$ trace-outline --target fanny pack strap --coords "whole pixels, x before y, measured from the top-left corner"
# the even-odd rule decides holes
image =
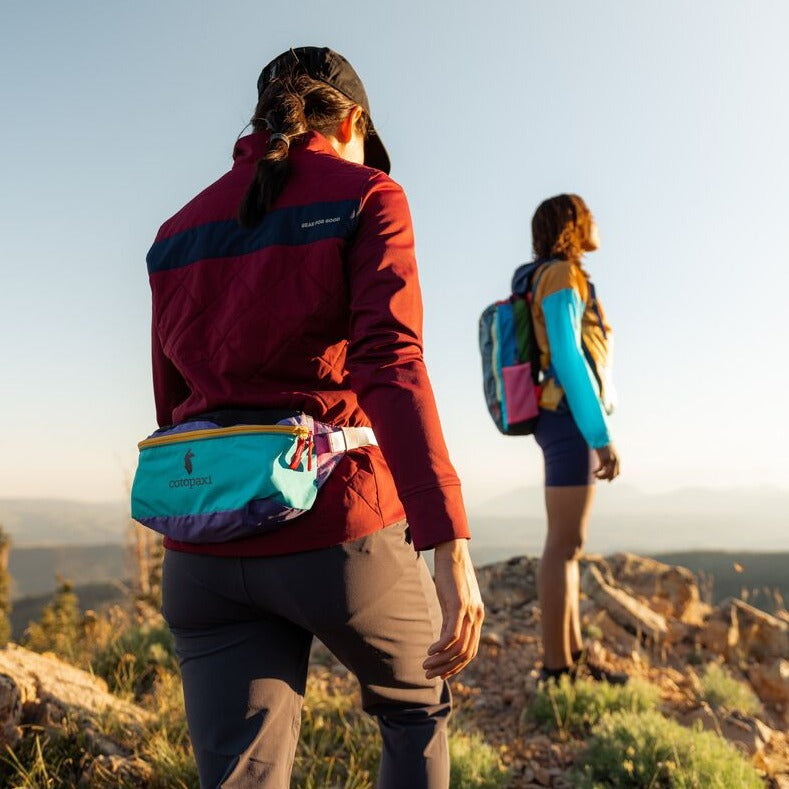
[[[377,440],[371,427],[342,427],[322,436],[327,440],[328,448],[331,453],[339,453],[371,445],[377,445]]]

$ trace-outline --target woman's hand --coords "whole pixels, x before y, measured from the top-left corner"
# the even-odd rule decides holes
[[[620,471],[620,463],[618,454],[612,443],[605,446],[594,450],[596,454],[600,465],[595,469],[594,474],[597,479],[611,481],[619,475]]]
[[[443,618],[439,640],[428,648],[428,657],[423,664],[428,680],[439,675],[443,680],[458,673],[477,655],[484,609],[474,569],[470,558],[466,539],[458,539],[436,545],[434,553],[435,584]]]

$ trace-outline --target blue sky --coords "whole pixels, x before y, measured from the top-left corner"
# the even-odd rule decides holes
[[[603,248],[586,260],[617,335],[615,374],[622,404],[611,425],[623,458],[624,480],[648,491],[688,486],[789,485],[785,303],[789,285],[786,227],[789,204],[789,105],[786,2],[609,2],[370,3],[174,2],[7,2],[0,5],[0,268],[1,376],[0,495],[110,499],[124,496],[124,478],[134,467],[136,441],[154,428],[148,354],[149,295],[143,258],[160,223],[229,166],[232,145],[253,110],[257,74],[266,61],[290,45],[326,44],[346,54],[365,80],[375,119],[412,206],[426,310],[426,352],[448,441],[472,507],[504,490],[541,482],[540,455],[532,440],[499,437],[484,410],[476,345],[477,317],[488,302],[506,295],[512,269],[530,255],[529,219],[543,197],[571,190],[585,196],[601,228]]]

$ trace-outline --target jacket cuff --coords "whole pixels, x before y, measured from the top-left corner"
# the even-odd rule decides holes
[[[421,551],[428,550],[440,543],[457,539],[470,539],[470,533],[459,481],[458,483],[424,490],[410,494],[405,498],[401,498],[412,537],[414,550]]]

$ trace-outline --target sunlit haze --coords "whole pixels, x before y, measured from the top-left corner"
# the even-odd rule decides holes
[[[254,108],[256,75],[267,60],[293,44],[329,45],[346,55],[365,80],[375,122],[393,158],[392,176],[406,189],[414,220],[425,307],[426,356],[451,454],[463,480],[470,509],[518,487],[542,484],[541,456],[532,439],[499,437],[484,408],[476,320],[489,301],[506,296],[513,267],[530,257],[530,216],[541,199],[565,190],[582,194],[600,226],[601,248],[586,260],[616,333],[615,377],[621,402],[611,429],[623,457],[623,483],[654,492],[683,487],[789,486],[786,347],[789,262],[784,241],[789,205],[789,48],[789,4],[782,2],[564,2],[346,3],[181,2],[93,3],[77,2],[5,2],[0,9],[0,157],[1,365],[0,497],[120,499],[135,462],[136,442],[155,428],[149,364],[149,294],[144,257],[160,223],[229,167],[231,150]]]

